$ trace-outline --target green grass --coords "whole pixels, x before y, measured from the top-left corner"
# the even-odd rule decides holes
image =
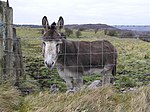
[[[135,83],[131,85],[138,86],[140,86],[149,84],[149,82],[140,82],[141,78],[144,80],[145,79],[149,81],[149,78],[143,75],[150,73],[150,43],[135,39],[124,38],[122,39],[105,35],[104,36],[104,31],[99,31],[95,34],[93,30],[82,31],[82,36],[78,39],[75,35],[76,30],[74,30],[74,34],[69,37],[66,38],[70,40],[89,41],[102,40],[104,39],[109,41],[117,48],[118,54],[117,75],[117,76],[116,86],[124,87],[124,85],[130,85],[130,81],[131,82]],[[26,74],[28,75],[32,74],[42,76],[46,75],[48,76],[50,75],[50,71],[45,67],[44,67],[41,48],[42,38],[41,29],[31,28],[17,28],[17,34],[20,38],[21,36],[22,44],[22,48],[24,59],[24,63],[25,67],[27,70]],[[56,70],[55,69],[54,76],[52,73],[51,75],[54,80],[55,78],[55,81],[51,80],[52,81],[45,81],[43,82],[48,84],[46,85],[52,84],[49,82],[57,82],[57,83],[61,81]],[[97,74],[96,76],[98,77],[87,78],[87,76],[84,77],[84,81],[88,83],[99,78]],[[120,84],[122,80],[122,75],[130,75],[130,77],[128,76],[123,76],[126,77],[132,80],[122,81],[124,82]],[[61,87],[65,87],[63,85],[57,85]],[[33,80],[32,78],[29,80]],[[65,89],[66,88],[62,89],[65,90]],[[89,82],[88,81],[90,78]]]
[[[106,36],[103,31],[99,31],[99,32],[95,34],[94,31],[83,31],[81,38],[76,38],[75,35],[71,35],[70,40],[78,40],[89,41],[100,40],[104,39],[108,40],[116,46],[119,56],[118,54],[117,76],[116,85],[112,87],[110,86],[101,87],[93,90],[84,90],[79,92],[75,94],[70,94],[66,95],[64,92],[53,94],[48,91],[43,91],[32,94],[24,97],[20,96],[20,93],[13,87],[9,84],[5,85],[4,84],[0,86],[0,112],[61,112],[150,112],[150,87],[144,85],[149,85],[150,77],[144,76],[144,74],[150,73],[150,43],[149,43],[134,39],[118,39],[120,38]],[[40,29],[26,28],[17,28],[17,34],[21,39],[22,44],[22,48],[24,59],[25,74],[27,75],[27,80],[34,80],[30,75],[41,76],[51,76],[53,80],[42,80],[45,84],[49,85],[55,82],[62,90],[60,91],[65,91],[64,83],[59,77],[56,70],[51,72],[44,66],[41,51],[41,38]],[[91,77],[85,76],[84,81],[88,84],[94,80],[99,78],[97,74]],[[34,85],[27,82],[23,82],[22,86],[28,87],[29,86],[39,88],[40,85],[37,79]],[[119,88],[129,88],[134,87],[138,88],[135,91],[131,91],[126,93],[121,93]],[[148,82],[141,82],[141,80],[145,80]]]
[[[40,53],[41,55],[40,51],[41,53],[42,38],[41,29],[29,28],[24,27],[21,27],[17,28],[17,36],[21,38],[22,44],[21,42],[22,46],[22,50],[24,55],[30,55],[34,56],[32,55],[37,55],[37,53]]]

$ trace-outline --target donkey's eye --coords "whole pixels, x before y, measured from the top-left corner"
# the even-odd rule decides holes
[[[60,44],[56,44],[56,47],[60,46],[58,45]]]
[[[43,43],[44,47],[46,44],[44,41]]]

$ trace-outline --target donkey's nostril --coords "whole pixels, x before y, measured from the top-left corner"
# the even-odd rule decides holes
[[[54,63],[55,62],[52,62],[52,66]]]
[[[47,61],[43,62],[47,65]]]

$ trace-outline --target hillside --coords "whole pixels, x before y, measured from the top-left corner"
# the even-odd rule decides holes
[[[109,25],[105,24],[71,24],[69,25],[65,25],[65,28],[76,29],[110,29],[119,30],[119,29]],[[14,25],[17,27],[23,27],[36,28],[42,28],[42,26],[40,25]]]
[[[106,25],[108,24],[79,24],[81,25],[77,24],[73,24],[75,25],[65,25],[65,27],[73,29],[108,29],[119,30],[119,29],[112,26]]]

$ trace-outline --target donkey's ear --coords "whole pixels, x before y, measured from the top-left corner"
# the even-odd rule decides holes
[[[44,28],[44,29],[46,32],[49,28],[50,30],[50,28],[47,17],[45,15],[42,20],[42,24]]]
[[[64,20],[62,16],[60,16],[58,21],[57,24],[59,30],[63,28],[64,24]]]

